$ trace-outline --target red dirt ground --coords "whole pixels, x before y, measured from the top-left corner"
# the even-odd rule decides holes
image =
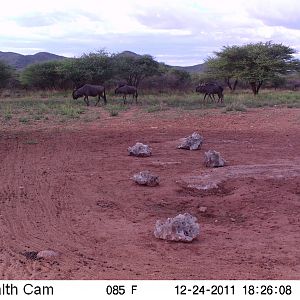
[[[88,123],[78,122],[56,125],[41,122],[33,125],[3,126],[0,132],[0,269],[1,279],[300,279],[300,114],[300,109],[271,108],[250,110],[244,113],[222,114],[219,110],[184,112],[171,111],[149,114],[133,108],[117,117],[110,117],[100,108],[92,108],[101,111],[101,119]],[[242,176],[226,180],[224,189],[206,194],[194,192],[182,187],[177,181],[186,176],[215,172],[203,166],[204,152],[210,149],[219,150],[230,166],[280,165],[284,169],[286,165],[293,165],[299,176]],[[153,234],[155,222],[187,211],[198,218],[201,232],[198,238],[191,243],[177,243],[156,239]],[[175,149],[179,138],[189,135],[196,130],[206,138],[202,150],[190,151]],[[130,178],[134,173],[147,169],[160,176],[161,182],[160,187],[145,187],[136,185]],[[152,147],[153,156],[148,158],[136,158],[127,155],[127,148],[138,141],[148,144]],[[54,260],[34,260],[26,258],[22,252],[52,249],[60,253]],[[199,209],[202,205],[208,208],[203,214]],[[221,170],[226,173],[226,167]]]

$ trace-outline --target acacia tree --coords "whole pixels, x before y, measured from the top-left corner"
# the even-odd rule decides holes
[[[275,44],[269,41],[265,43],[252,43],[242,46],[224,47],[222,51],[216,53],[216,57],[208,60],[209,66],[210,64],[209,72],[223,78],[225,80],[229,78],[241,79],[250,85],[254,95],[258,94],[261,87],[266,81],[271,81],[278,76],[287,74],[298,69],[299,65],[299,61],[294,58],[295,50],[282,44]]]
[[[236,46],[225,46],[222,51],[215,52],[216,57],[209,57],[206,61],[207,65],[206,74],[208,78],[223,80],[227,85],[231,91],[235,91],[239,79],[239,75],[237,71],[239,68],[239,64],[242,54],[240,47]]]
[[[116,77],[121,79],[125,79],[129,85],[134,85],[132,86],[138,87],[141,82],[147,77],[153,76],[159,74],[159,63],[153,59],[153,57],[149,55],[144,55],[136,57],[132,56],[122,56],[116,55],[114,58],[115,71]]]
[[[13,76],[13,71],[11,67],[9,65],[2,61],[0,61],[0,88],[1,88],[5,87],[7,83]]]
[[[84,54],[78,58],[72,58],[64,60],[60,66],[59,71],[61,75],[65,81],[70,82],[76,87],[81,86],[86,83],[97,84],[102,84],[106,81],[112,78],[113,74],[113,67],[111,55],[102,50],[95,53]]]
[[[51,62],[38,63],[30,65],[21,73],[21,80],[22,84],[29,87],[45,89],[52,89],[59,88],[62,79],[58,71],[61,61],[49,61]]]

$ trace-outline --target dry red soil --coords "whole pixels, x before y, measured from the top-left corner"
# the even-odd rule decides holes
[[[102,118],[88,123],[78,121],[64,124],[3,125],[0,131],[0,279],[300,279],[300,110],[280,108],[256,109],[241,113],[222,114],[218,109],[204,113],[171,111],[149,114],[134,108],[122,113],[117,117],[110,117],[100,108],[89,108],[99,110]],[[185,211],[196,216],[200,225],[200,235],[191,243],[179,243],[156,239],[153,234],[156,220],[174,216]],[[181,182],[193,176],[207,176],[212,179],[224,177],[220,188],[205,192],[188,188]],[[199,132],[205,139],[202,150],[190,151],[175,149],[179,139],[195,131]],[[140,170],[149,170],[160,176],[160,187],[137,186],[129,177]],[[218,150],[228,162],[228,166],[216,169],[210,169],[203,166],[204,152],[210,149]],[[128,157],[127,148],[138,141],[152,146],[153,156],[146,158]],[[60,255],[52,259],[33,259],[23,253],[48,249],[56,250]],[[198,208],[207,207],[206,213]]]

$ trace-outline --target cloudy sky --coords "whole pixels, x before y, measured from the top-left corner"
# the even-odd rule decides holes
[[[0,11],[0,51],[9,51],[24,54],[33,54],[37,52],[45,51],[71,57],[103,49],[111,53],[121,52],[125,50],[129,50],[142,54],[152,54],[157,60],[173,65],[194,65],[202,62],[215,51],[220,50],[223,45],[242,45],[247,43],[270,40],[290,46],[300,52],[300,0],[198,0],[126,0],[31,0],[7,0]]]

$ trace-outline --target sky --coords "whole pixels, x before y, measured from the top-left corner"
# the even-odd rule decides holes
[[[151,54],[156,60],[172,65],[189,66],[204,62],[209,56],[213,56],[215,51],[220,51],[223,46],[240,45],[251,43],[271,41],[289,46],[300,52],[300,0],[165,0],[122,0],[7,0],[0,11],[0,51],[27,54],[33,54],[39,52],[49,52],[69,57],[78,57],[85,53],[95,52],[103,49],[110,53],[117,53],[127,50],[142,54]],[[298,52],[295,57],[300,58]]]

